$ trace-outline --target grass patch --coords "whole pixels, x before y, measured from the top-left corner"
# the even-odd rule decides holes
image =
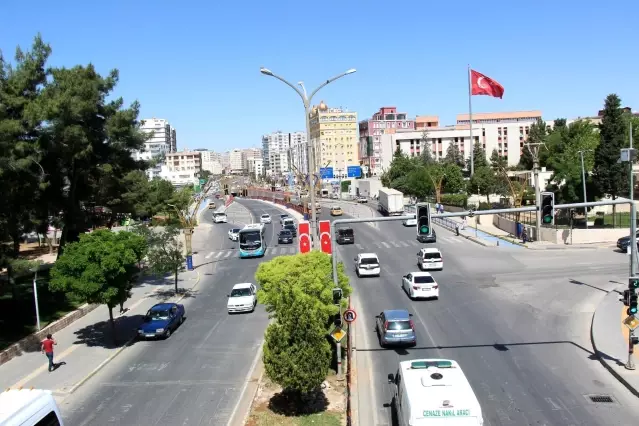
[[[327,412],[317,413],[304,416],[292,417],[278,414],[268,411],[262,412],[253,413],[248,420],[246,425],[249,426],[330,426],[343,426],[342,415],[341,413]]]
[[[16,279],[13,288],[6,280],[0,281],[0,351],[36,331],[36,316],[33,289],[33,275],[29,274]],[[73,298],[72,296],[57,292],[51,292],[48,285],[49,281],[49,269],[38,273],[37,287],[41,328],[55,321],[82,305],[82,301]]]

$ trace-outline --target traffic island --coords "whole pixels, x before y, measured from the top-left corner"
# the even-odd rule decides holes
[[[268,426],[272,425],[297,426],[311,424],[315,426],[341,426],[346,425],[346,383],[345,379],[340,379],[332,372],[323,383],[321,388],[308,397],[302,404],[292,396],[282,391],[282,388],[263,376],[259,383],[257,392],[253,401],[246,426]]]

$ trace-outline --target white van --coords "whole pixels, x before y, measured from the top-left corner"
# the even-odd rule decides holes
[[[417,254],[417,264],[421,270],[443,270],[443,258],[441,252],[436,248],[422,248]]]
[[[388,379],[394,388],[392,404],[397,416],[399,426],[482,426],[484,422],[480,404],[469,382],[457,362],[453,360],[437,359],[418,359],[400,362],[397,374],[389,374]]]
[[[51,391],[36,389],[11,389],[0,393],[0,425],[5,426],[63,426],[62,416],[52,395]]]

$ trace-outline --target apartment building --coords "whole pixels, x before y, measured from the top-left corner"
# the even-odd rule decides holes
[[[456,144],[466,160],[470,157],[471,148],[470,133],[470,124],[468,114],[458,114],[456,125],[448,126],[430,126],[422,124],[417,131],[398,131],[394,134],[386,134],[381,136],[380,141],[381,166],[384,170],[389,167],[394,151],[398,147],[409,156],[418,156],[426,149],[430,149],[433,158],[439,160],[445,157],[448,147],[452,144]],[[506,158],[509,165],[517,165],[525,147],[525,142],[531,125],[541,118],[541,111],[523,111],[521,112],[482,113],[473,114],[473,140],[481,144],[489,158],[495,148],[499,155]],[[435,116],[429,116],[430,123],[438,123]]]
[[[258,158],[262,159],[262,150],[258,148],[248,148],[242,150],[242,166],[243,170],[248,171],[249,169],[249,163],[251,163],[253,159]]]
[[[380,136],[384,134],[392,134],[399,130],[404,130],[409,131],[415,129],[416,121],[408,118],[406,113],[402,112],[398,113],[397,108],[393,107],[382,107],[369,119],[360,121],[358,126],[359,128],[359,156],[362,166],[368,168],[370,176],[376,176],[381,173],[381,155]]]
[[[152,118],[146,119],[140,121],[140,130],[145,133],[149,134],[150,138],[145,142],[143,151],[134,151],[132,154],[133,158],[137,160],[151,161],[154,159],[160,159],[168,153],[174,152],[177,144],[176,139],[176,131],[171,126],[167,120],[163,119]],[[161,171],[161,163],[157,163],[157,165],[150,167],[147,171],[148,179],[152,179],[159,176]]]
[[[262,177],[264,173],[263,164],[263,159],[256,157],[248,160],[248,173],[251,178],[258,180]]]
[[[268,174],[277,175],[281,175],[286,173],[295,168],[301,171],[306,170],[306,157],[305,153],[306,143],[306,134],[303,132],[288,132],[277,131],[262,136],[262,150],[263,166]]]
[[[242,174],[244,169],[243,168],[243,151],[240,149],[235,149],[230,152],[229,156],[229,160],[230,172],[233,174]]]
[[[314,106],[309,118],[310,124],[311,142],[315,161],[314,168],[315,172],[324,167],[332,167],[334,178],[346,177],[348,166],[360,166],[358,139],[359,130],[356,112],[351,112],[343,108],[330,108],[322,101],[318,106]]]
[[[184,186],[190,184],[197,184],[199,180],[199,174],[202,170],[202,153],[195,151],[181,151],[183,152],[169,153],[166,154],[164,163],[161,167],[160,177],[169,181],[175,186]]]
[[[208,149],[195,149],[196,152],[200,152],[201,156],[202,164],[202,170],[208,171],[214,175],[221,175],[223,169],[220,160],[220,154],[213,151],[209,151]]]

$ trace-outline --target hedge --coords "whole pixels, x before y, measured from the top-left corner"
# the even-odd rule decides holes
[[[467,207],[468,196],[465,194],[441,194],[441,203],[445,205],[458,207],[465,208]]]

